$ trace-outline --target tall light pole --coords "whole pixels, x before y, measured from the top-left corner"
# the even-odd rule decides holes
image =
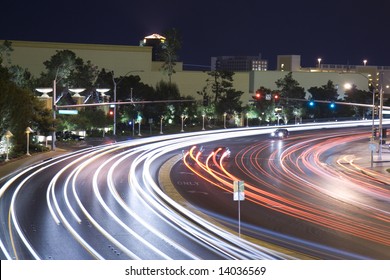
[[[226,129],[227,128],[226,125],[226,118],[227,114],[226,111],[223,115],[224,119],[224,128]]]
[[[383,124],[383,72],[381,72],[380,75],[380,84],[379,95],[380,99],[379,112],[379,150],[378,160],[382,160],[382,147],[383,133],[382,128],[383,130],[382,122]]]
[[[133,71],[129,71],[124,75],[123,75],[122,79],[119,80],[119,82],[116,82],[114,77],[114,73],[112,71],[112,78],[114,86],[114,103],[118,102],[117,101],[117,85],[119,85],[122,80],[130,73],[135,72],[143,72],[143,70],[131,70]],[[117,106],[115,103],[113,108],[114,108],[113,112],[114,116],[113,117],[114,121],[113,128],[113,133],[114,137],[116,135],[117,117],[116,110]],[[131,102],[132,100],[132,88],[131,90]]]
[[[205,116],[206,116],[204,112],[202,115],[202,130],[205,130]]]
[[[55,151],[56,147],[55,145],[56,137],[56,131],[55,127],[56,117],[56,81],[58,73],[59,68],[58,67],[55,79],[53,81],[53,100],[52,104],[53,118],[54,123],[53,124],[54,128],[53,126],[52,138],[51,147],[52,151]]]
[[[318,63],[318,68],[321,69],[321,60],[323,59],[319,58],[317,59]]]

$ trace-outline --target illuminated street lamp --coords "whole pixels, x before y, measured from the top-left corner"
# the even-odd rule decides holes
[[[181,116],[181,121],[182,119],[181,124],[181,132],[184,132],[184,120],[188,117],[183,114]]]
[[[108,88],[97,88],[96,91],[101,94],[101,95],[103,98],[103,103],[104,101],[105,93],[111,90]]]
[[[224,118],[224,128],[226,129],[227,128],[226,125],[226,119],[227,113],[226,112],[223,114]]]
[[[205,116],[206,116],[204,112],[202,115],[202,120],[203,118],[202,123],[202,130],[205,130]]]
[[[113,72],[112,73],[112,79],[114,86],[114,103],[118,102],[117,101],[117,87],[120,83],[129,73],[136,72],[143,72],[143,70],[132,70],[123,75],[122,79],[117,82],[115,80]],[[116,114],[117,104],[114,104],[114,118],[113,133],[114,137],[116,134],[117,119]],[[132,94],[132,88],[131,90],[131,96]],[[131,97],[131,102],[132,100],[132,95]]]
[[[5,160],[6,162],[9,161],[9,138],[13,136],[13,135],[8,129],[7,132],[5,134],[7,146],[6,147],[6,158]]]
[[[76,95],[78,95],[82,92],[85,91],[85,88],[72,88],[70,89],[68,90]]]
[[[26,133],[27,141],[27,150],[26,155],[29,156],[30,156],[29,149],[29,134],[33,132],[33,130],[29,127],[27,127],[25,133]]]
[[[160,134],[163,134],[163,129],[162,131],[163,127],[163,122],[164,116],[160,116]]]
[[[367,60],[365,58],[363,61],[364,66],[366,66],[367,62]]]
[[[353,86],[352,85],[351,83],[345,83],[344,85],[344,89],[347,90],[351,90]]]
[[[41,98],[50,98],[48,94],[49,93],[53,91],[53,89],[51,88],[36,88],[36,91],[40,92],[41,94],[42,92]]]
[[[321,69],[321,60],[323,59],[319,58],[317,59],[318,63],[318,68]]]
[[[138,136],[142,136],[141,133],[141,127],[142,117],[139,115],[138,114],[137,121],[139,125],[138,126]]]

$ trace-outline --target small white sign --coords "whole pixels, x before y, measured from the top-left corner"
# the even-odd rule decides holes
[[[241,201],[245,200],[245,194],[244,181],[234,181],[233,187],[234,189],[233,197],[234,201]]]

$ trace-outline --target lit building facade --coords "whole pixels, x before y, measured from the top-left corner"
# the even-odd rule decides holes
[[[261,71],[268,71],[268,61],[264,59],[263,60],[260,55],[258,56],[227,56],[211,57],[211,71],[218,70],[222,70],[234,72],[238,72]]]

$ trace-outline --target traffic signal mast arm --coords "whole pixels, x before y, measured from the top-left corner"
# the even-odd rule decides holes
[[[67,105],[56,105],[56,108],[67,108],[84,107],[99,106],[116,105],[135,104],[141,104],[160,103],[170,103],[189,102],[197,102],[194,100],[156,100],[154,101],[134,101],[114,102],[94,103],[83,104]]]
[[[367,107],[372,108],[373,106],[374,105],[370,104],[353,103],[347,102],[332,101],[320,100],[311,100],[295,98],[288,98],[278,97],[281,99],[296,101],[309,102],[319,103],[334,104],[345,105],[350,106]],[[383,106],[383,109],[390,110],[390,106]]]

